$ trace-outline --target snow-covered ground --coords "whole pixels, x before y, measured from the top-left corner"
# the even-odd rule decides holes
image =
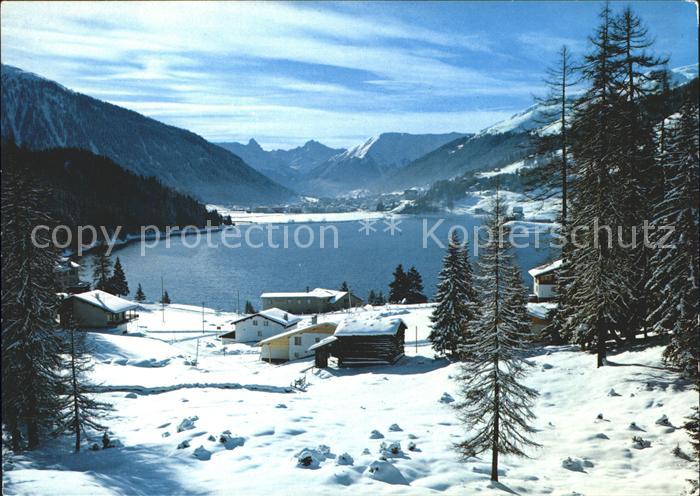
[[[207,208],[212,209],[217,209],[220,214],[224,215],[230,215],[233,222],[238,224],[245,223],[259,223],[263,224],[282,223],[299,223],[322,222],[341,222],[362,220],[369,219],[379,219],[387,216],[388,212],[363,211],[361,210],[349,212],[323,213],[252,213],[241,211],[229,210],[223,207],[214,205],[208,205]]]
[[[257,348],[242,344],[223,346],[216,338],[217,326],[225,330],[235,315],[205,309],[203,333],[201,308],[178,305],[166,306],[165,323],[157,305],[144,305],[128,336],[93,332],[95,378],[102,391],[98,397],[115,405],[105,422],[123,447],[73,454],[69,437],[49,441],[38,451],[4,458],[4,494],[246,494],[477,494],[506,494],[507,489],[519,494],[652,495],[680,494],[693,474],[693,464],[671,454],[676,446],[689,453],[688,437],[679,427],[698,400],[697,393],[661,366],[661,345],[610,355],[610,366],[596,370],[594,357],[564,346],[532,349],[532,370],[526,382],[541,392],[535,407],[538,449],[531,450],[531,459],[502,458],[501,486],[489,483],[490,454],[462,461],[451,446],[465,435],[449,400],[458,397],[453,379],[459,366],[434,357],[428,343],[430,305],[377,307],[354,310],[356,317],[396,314],[407,322],[406,356],[393,366],[346,369],[309,370],[312,358],[274,366],[258,360]],[[382,443],[400,442],[400,451],[380,461]],[[304,391],[290,387],[293,381],[304,376],[308,384]],[[652,443],[647,449],[635,448],[634,435]],[[323,315],[323,320],[341,321],[348,313]],[[310,463],[308,468],[298,464],[298,458]]]
[[[527,221],[536,221],[553,223],[560,211],[561,207],[561,199],[556,197],[544,199],[533,199],[522,193],[500,190],[499,194],[501,198],[508,205],[508,214],[513,206],[522,206],[524,219]],[[492,198],[496,191],[492,190],[468,192],[466,199],[457,204],[453,212],[458,213],[464,213],[472,215],[479,215],[480,212],[486,212],[490,211]]]

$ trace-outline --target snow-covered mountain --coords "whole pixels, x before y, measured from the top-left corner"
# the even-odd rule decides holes
[[[297,177],[306,173],[325,162],[332,157],[344,152],[346,149],[333,149],[314,140],[308,141],[302,146],[287,150],[280,149],[268,151],[263,149],[256,140],[251,138],[247,144],[235,142],[229,142],[217,143],[222,147],[241,157],[247,163],[259,171],[283,184],[289,184],[295,181]]]
[[[430,134],[384,133],[371,138],[360,144],[331,158],[308,173],[303,186],[298,186],[302,192],[304,187],[323,191],[330,194],[361,188],[373,189],[382,178],[399,168],[449,142],[465,137],[465,134],[453,132],[444,134]]]
[[[274,201],[283,201],[293,196],[293,192],[251,168],[241,158],[189,131],[164,124],[131,111],[70,90],[52,81],[11,66],[2,65],[2,107],[1,118],[3,139],[12,136],[17,142],[36,150],[67,147],[83,149],[108,157],[126,169],[144,176],[153,176],[166,185],[190,194],[209,203],[228,204],[250,204]]]

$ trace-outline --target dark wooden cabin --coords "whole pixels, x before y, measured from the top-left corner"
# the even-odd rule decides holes
[[[339,366],[351,366],[370,365],[393,364],[404,355],[404,347],[406,326],[402,319],[395,317],[380,317],[366,318],[349,318],[339,324],[332,339],[323,340],[318,346],[314,347],[319,363],[327,362],[327,353],[337,358]]]

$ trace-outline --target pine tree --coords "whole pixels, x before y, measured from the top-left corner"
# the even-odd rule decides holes
[[[613,61],[616,69],[615,90],[619,97],[617,113],[619,126],[616,138],[622,159],[618,164],[617,181],[624,185],[616,202],[621,212],[622,224],[625,228],[623,239],[626,247],[619,252],[633,277],[631,283],[631,297],[621,315],[615,318],[619,321],[627,323],[622,330],[627,339],[633,339],[640,328],[647,334],[645,318],[649,303],[645,285],[651,274],[650,260],[651,256],[650,248],[643,242],[636,243],[631,229],[642,230],[644,221],[650,219],[653,206],[660,201],[663,194],[663,175],[655,156],[657,150],[654,142],[652,124],[641,108],[641,104],[656,88],[657,68],[667,61],[649,55],[646,51],[653,43],[641,21],[627,6],[621,14],[614,18],[610,35],[611,44],[615,45],[619,56]]]
[[[513,265],[510,271],[508,282],[511,291],[507,304],[510,309],[511,307],[515,317],[514,323],[517,327],[517,333],[522,336],[528,341],[532,339],[529,317],[527,313],[527,302],[528,304],[527,291],[523,283],[521,273],[517,266]]]
[[[170,298],[167,290],[165,290],[160,301],[160,303],[165,304],[169,304],[171,303],[171,299]]]
[[[112,293],[110,284],[112,275],[112,264],[107,252],[106,248],[98,248],[92,262],[93,266],[93,288]]]
[[[377,297],[374,291],[375,290],[370,290],[367,300],[368,304],[371,305],[375,305],[376,303]]]
[[[691,445],[693,449],[693,455],[695,462],[698,466],[698,474],[700,474],[700,407],[695,406],[690,417],[687,418],[683,426],[690,438]],[[697,494],[700,489],[700,475],[698,479],[690,479],[691,489],[688,494]],[[695,388],[699,395],[700,393],[700,382],[696,382]]]
[[[346,281],[343,281],[340,286],[339,290],[341,291],[345,291],[345,292],[349,291],[349,289],[348,285]]]
[[[546,161],[544,165],[536,168],[530,179],[541,193],[535,195],[539,198],[551,196],[561,191],[561,202],[560,223],[565,228],[568,216],[568,192],[571,175],[569,160],[571,140],[570,133],[570,118],[573,111],[573,99],[570,94],[570,88],[576,84],[575,75],[575,66],[568,48],[565,44],[559,51],[557,62],[547,70],[545,82],[548,92],[545,97],[536,99],[541,109],[540,124],[546,127],[547,132],[537,133],[531,133],[536,152]]]
[[[626,197],[623,183],[615,176],[621,162],[625,160],[625,150],[620,149],[620,139],[625,126],[619,111],[622,99],[616,91],[617,68],[614,62],[620,53],[619,47],[611,42],[612,17],[607,4],[600,13],[601,22],[591,42],[594,50],[586,56],[581,75],[590,85],[579,102],[572,126],[575,134],[572,150],[574,158],[574,172],[577,179],[572,191],[571,216],[572,231],[577,233],[571,254],[571,277],[567,284],[567,308],[562,309],[566,316],[562,332],[585,349],[596,347],[598,368],[605,364],[606,342],[610,337],[621,341],[620,330],[624,335],[626,322],[619,319],[626,311],[625,305],[632,300],[633,279],[627,259],[613,238],[613,228],[625,225],[625,211],[620,209],[619,199]]]
[[[383,291],[380,291],[378,294],[376,302],[376,305],[385,305],[386,303],[386,299],[383,293]]]
[[[457,234],[453,232],[447,249],[447,253],[443,259],[443,266],[439,276],[439,281],[435,300],[437,304],[431,316],[432,328],[429,337],[433,348],[437,354],[458,357],[467,341],[469,323],[475,319],[477,312],[477,295],[473,285],[471,264],[468,259],[466,246],[462,246]]]
[[[129,289],[125,274],[119,258],[117,256],[113,271],[113,274],[110,278],[108,283],[109,289],[111,293],[120,296],[125,296],[129,294]]]
[[[471,339],[465,349],[469,358],[463,365],[458,379],[464,401],[457,405],[460,420],[465,424],[470,433],[469,438],[456,446],[466,458],[491,450],[492,455],[491,480],[498,481],[498,460],[501,453],[525,457],[524,448],[538,445],[527,436],[535,431],[528,423],[535,418],[531,409],[538,392],[521,384],[526,364],[522,356],[525,338],[523,334],[523,308],[514,305],[523,291],[523,287],[513,287],[513,263],[510,243],[503,225],[504,209],[497,192],[494,202],[493,210],[487,224],[489,235],[483,242],[478,262],[479,272],[480,315],[471,327]]]
[[[399,264],[396,268],[393,274],[394,279],[389,285],[389,294],[388,298],[390,303],[401,303],[408,295],[408,282],[406,273],[404,272],[402,264]]]
[[[252,314],[256,313],[256,311],[252,303],[248,300],[246,300],[245,305],[244,313],[247,314]]]
[[[423,303],[427,302],[427,298],[423,293],[424,288],[423,286],[422,277],[415,267],[416,266],[411,266],[409,270],[406,274],[406,302],[412,304]]]
[[[139,302],[143,302],[146,300],[146,296],[144,292],[140,283],[139,282],[135,296],[135,301]]]
[[[700,203],[700,176],[698,134],[698,106],[692,101],[684,105],[679,118],[668,132],[668,150],[666,156],[667,193],[655,210],[654,226],[659,230],[655,241],[664,245],[656,246],[652,257],[653,273],[647,284],[648,291],[660,295],[660,302],[649,313],[647,321],[657,333],[671,333],[671,340],[663,355],[666,361],[683,369],[687,374],[694,375],[698,373],[698,355],[700,348],[698,329],[700,321],[700,280],[698,255],[700,248],[698,237],[700,226],[698,211]],[[659,236],[665,236],[666,230],[661,226],[671,226],[673,231],[668,239],[662,240]]]
[[[56,434],[71,432],[75,437],[75,452],[79,452],[81,445],[81,435],[88,428],[96,430],[102,430],[106,428],[97,421],[102,411],[110,410],[110,405],[93,399],[88,391],[87,376],[93,369],[85,344],[85,333],[76,330],[71,319],[67,317],[68,324],[66,330],[66,353],[68,357],[68,370],[65,379],[65,393],[61,406],[62,412],[57,421]]]
[[[57,305],[56,282],[53,275],[58,258],[45,231],[37,230],[34,243],[31,236],[34,226],[52,224],[42,207],[42,203],[49,195],[23,174],[16,172],[16,147],[3,145],[2,155],[2,271],[2,421],[11,437],[12,450],[21,450],[22,427],[26,428],[28,447],[32,449],[39,445],[42,428],[49,426],[56,416],[61,382],[59,372],[61,367],[60,340],[54,331]]]

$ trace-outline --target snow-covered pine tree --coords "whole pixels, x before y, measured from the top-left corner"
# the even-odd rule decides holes
[[[416,266],[411,266],[406,274],[407,293],[406,296],[407,303],[415,304],[418,303],[423,303],[427,302],[427,298],[423,293],[424,288],[422,280],[422,277],[415,267]]]
[[[379,291],[376,302],[376,305],[383,305],[386,303],[386,299],[383,293],[383,291]]]
[[[399,303],[407,297],[408,289],[408,285],[407,276],[403,268],[402,264],[399,264],[393,273],[394,280],[389,285],[389,293],[388,300],[392,303]]]
[[[110,284],[112,275],[112,263],[107,253],[107,248],[101,247],[96,250],[96,252],[92,262],[93,268],[93,288],[112,293]]]
[[[113,273],[109,280],[108,286],[111,293],[120,296],[125,296],[129,294],[129,288],[123,268],[118,256],[114,265]]]
[[[508,280],[510,288],[508,307],[512,309],[515,325],[519,326],[517,333],[523,336],[525,341],[531,341],[533,337],[531,333],[530,320],[527,311],[527,305],[528,301],[527,292],[523,283],[520,270],[514,263],[510,271],[510,276]]]
[[[146,300],[146,296],[144,292],[140,283],[139,283],[134,297],[135,301],[139,302],[143,302]]]
[[[690,416],[686,420],[683,426],[690,438],[691,445],[693,450],[693,456],[698,468],[698,478],[689,480],[691,487],[689,494],[696,495],[700,490],[700,406],[695,406]],[[700,394],[700,382],[696,382],[695,387],[696,391]]]
[[[478,276],[481,313],[471,327],[471,339],[466,348],[468,359],[463,365],[458,380],[463,399],[457,406],[459,418],[469,431],[470,437],[456,446],[465,458],[490,450],[492,455],[491,480],[498,481],[498,461],[501,454],[526,456],[523,450],[538,445],[527,436],[535,431],[529,424],[535,418],[531,409],[538,392],[521,384],[526,365],[522,355],[526,338],[523,334],[522,308],[514,304],[523,288],[513,288],[513,263],[510,243],[503,225],[504,209],[497,192],[488,225],[488,237],[481,245],[478,263]]]
[[[650,248],[632,233],[635,228],[640,235],[645,221],[650,221],[653,206],[661,200],[663,193],[663,174],[655,155],[657,150],[653,137],[653,124],[640,106],[657,88],[658,70],[667,60],[653,57],[647,51],[654,43],[639,17],[633,13],[629,6],[613,19],[610,35],[611,44],[616,45],[618,54],[614,61],[617,73],[615,86],[620,98],[618,112],[621,117],[617,142],[624,159],[619,162],[616,178],[624,186],[617,200],[622,219],[624,248],[620,252],[633,276],[631,288],[631,299],[626,303],[623,314],[615,318],[618,322],[627,323],[620,329],[627,339],[633,339],[640,329],[646,334],[645,318],[649,303],[645,286],[651,274],[650,260],[651,256]]]
[[[436,353],[440,355],[448,355],[454,358],[458,357],[467,341],[468,335],[468,325],[477,315],[476,300],[476,292],[473,286],[471,265],[466,254],[466,247],[462,245],[456,232],[453,232],[443,261],[443,265],[440,273],[435,300],[437,304],[431,316],[432,326],[429,338]]]
[[[102,413],[110,409],[111,405],[97,401],[91,396],[88,390],[88,381],[87,377],[93,368],[86,346],[85,332],[77,331],[69,314],[66,318],[67,324],[65,330],[66,337],[65,352],[68,358],[66,375],[64,377],[64,394],[61,404],[61,413],[57,420],[55,434],[69,432],[75,436],[75,452],[79,452],[81,447],[81,436],[89,428],[96,430],[106,430],[104,426],[99,423],[99,418]]]
[[[61,383],[59,373],[61,367],[60,340],[54,331],[57,304],[54,270],[58,261],[58,255],[52,247],[50,238],[43,229],[36,231],[32,240],[33,229],[39,225],[52,225],[51,221],[41,207],[48,194],[24,175],[16,170],[16,149],[12,143],[5,143],[2,152],[2,192],[1,196],[2,266],[2,421],[11,438],[12,450],[21,450],[22,429],[26,428],[28,447],[33,449],[39,444],[42,430],[56,418]]]
[[[370,290],[370,291],[367,298],[367,303],[370,305],[375,305],[376,303],[377,297],[374,291],[375,290]]]
[[[625,323],[618,320],[624,313],[627,302],[631,301],[634,282],[627,261],[613,235],[618,226],[624,226],[625,212],[618,200],[625,197],[624,185],[615,175],[626,156],[619,143],[625,126],[619,111],[623,98],[618,94],[616,77],[619,72],[615,62],[620,53],[619,47],[611,41],[612,18],[609,7],[605,5],[600,14],[600,24],[591,40],[593,49],[585,58],[581,76],[590,84],[578,103],[572,126],[575,136],[572,148],[574,158],[573,171],[578,179],[572,187],[570,224],[577,237],[572,238],[571,277],[567,284],[567,299],[563,302],[568,308],[560,308],[566,316],[562,332],[585,349],[596,348],[598,368],[605,364],[606,342],[610,336],[621,341],[620,330],[624,329]]]
[[[668,131],[665,161],[667,184],[665,197],[656,207],[654,225],[658,229],[655,241],[664,245],[655,247],[652,262],[654,270],[647,286],[648,290],[659,295],[661,299],[657,307],[652,309],[647,317],[647,321],[657,333],[670,333],[671,339],[663,357],[670,363],[683,369],[685,373],[697,378],[700,347],[698,332],[700,325],[700,281],[698,232],[700,228],[700,175],[698,135],[698,108],[696,102],[690,101],[683,106],[680,116]],[[661,226],[673,226],[673,232],[666,240],[661,239],[668,231]]]

